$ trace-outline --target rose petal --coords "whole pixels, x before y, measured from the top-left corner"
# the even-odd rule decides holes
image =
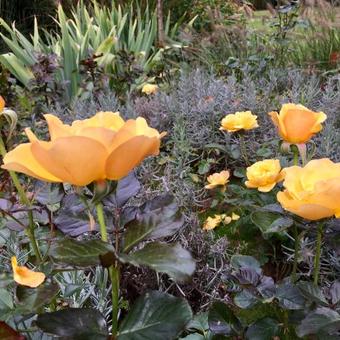
[[[39,163],[51,173],[59,178],[63,181],[74,185],[83,186],[88,184],[96,180],[105,179],[105,173],[104,171],[106,158],[108,154],[106,148],[100,143],[93,139],[80,136],[71,136],[69,137],[59,138],[52,142],[36,142],[32,144],[32,153]]]

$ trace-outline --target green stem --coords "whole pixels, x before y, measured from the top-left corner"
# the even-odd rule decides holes
[[[246,165],[249,166],[250,164],[248,157],[247,152],[246,146],[244,138],[242,131],[239,135],[240,141],[240,149],[242,156],[245,161]]]
[[[102,203],[98,203],[97,205],[96,203],[96,210],[99,224],[100,228],[101,239],[105,242],[109,241],[108,240],[108,238],[106,226],[104,212]]]
[[[292,272],[292,276],[293,282],[296,282],[296,278],[297,268],[299,253],[300,243],[300,239],[298,233],[296,224],[294,224],[293,229],[294,237],[295,241],[294,258],[293,268]]]
[[[34,222],[33,213],[31,209],[31,203],[27,197],[25,192],[22,186],[16,173],[12,171],[9,171],[13,183],[16,188],[20,198],[21,203],[25,204],[29,208],[28,212],[29,224],[28,228],[24,229],[30,241],[34,251],[36,257],[39,263],[42,261],[42,256],[39,248],[38,243],[35,237],[35,226]],[[3,158],[7,152],[2,138],[0,134],[0,153]]]
[[[112,286],[112,335],[117,335],[118,325],[119,303],[119,294],[120,274],[119,267],[117,266],[112,266],[109,271],[110,273],[111,280]]]
[[[116,337],[118,326],[119,302],[119,291],[120,277],[119,266],[116,261],[115,264],[111,267],[109,269],[112,287],[112,335]],[[103,207],[102,203],[98,203],[96,206],[97,215],[100,228],[101,237],[103,241],[107,242],[108,238]]]
[[[314,274],[313,272],[314,285],[317,286],[319,277],[320,267],[321,247],[322,243],[323,231],[323,223],[319,223],[317,230],[316,250],[315,258],[314,259]]]
[[[299,154],[295,147],[294,146],[293,156],[294,154],[293,163],[296,167],[297,166],[299,165]]]

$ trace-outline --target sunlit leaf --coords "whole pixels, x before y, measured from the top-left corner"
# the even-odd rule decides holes
[[[185,281],[192,275],[195,269],[195,262],[190,253],[180,245],[178,244],[173,245],[164,243],[154,242],[148,244],[140,250],[128,255],[122,255],[122,259],[125,261],[135,265],[145,265],[157,271],[166,273],[171,277],[179,281]]]
[[[89,240],[79,241],[72,239],[66,238],[52,243],[49,254],[52,259],[56,262],[66,265],[81,267],[86,267],[98,265],[101,263],[100,256],[104,256],[108,253],[113,253],[114,249],[112,245],[106,242],[99,240]]]

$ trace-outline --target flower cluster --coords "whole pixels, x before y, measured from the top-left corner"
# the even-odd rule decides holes
[[[208,231],[214,229],[222,223],[226,225],[230,224],[233,221],[239,220],[240,216],[233,212],[230,217],[226,214],[221,214],[217,215],[217,214],[213,217],[208,217],[205,222],[203,228],[203,229]]]
[[[335,163],[328,159],[312,160],[302,167],[296,165],[282,169],[278,159],[266,159],[253,164],[246,169],[246,176],[245,187],[254,188],[261,192],[269,192],[279,183],[283,181],[284,190],[277,193],[277,199],[284,209],[294,214],[309,220],[317,220],[334,216],[340,219],[340,163]],[[286,145],[295,144],[301,149],[305,149],[304,144],[310,140],[315,133],[321,131],[323,122],[328,118],[323,112],[314,112],[299,104],[284,104],[279,113],[270,111],[269,115]],[[220,130],[231,132],[243,130],[249,130],[258,127],[257,116],[248,111],[227,115],[222,119]],[[209,189],[220,187],[224,190],[229,180],[230,174],[227,170],[210,175],[207,179],[208,183],[204,188]],[[213,229],[221,223],[228,224],[233,219],[223,214],[208,218],[203,227],[206,231]]]

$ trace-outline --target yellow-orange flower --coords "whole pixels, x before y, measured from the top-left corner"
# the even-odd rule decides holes
[[[41,272],[36,272],[31,270],[24,266],[18,266],[17,264],[17,260],[15,256],[14,255],[11,259],[12,268],[13,272],[14,279],[18,284],[26,286],[33,288],[37,287],[41,284],[42,284],[45,279],[45,274]]]
[[[160,140],[163,135],[156,130],[149,127],[145,119],[140,117],[135,120],[124,121],[117,112],[99,112],[90,119],[73,121],[72,125],[63,124],[56,116],[49,114],[44,116],[48,124],[51,141],[39,141],[29,128],[25,130],[30,142],[18,146],[4,157],[2,168],[23,173],[42,180],[52,182],[64,182],[79,186],[83,186],[95,181],[99,181],[107,179],[117,180],[125,176],[147,156],[159,154]]]
[[[233,212],[232,211],[231,219],[234,220],[239,220],[240,216],[237,214]]]
[[[314,134],[322,130],[322,126],[321,123],[325,121],[327,118],[326,114],[322,112],[314,112],[310,110],[302,105],[289,103],[290,104],[283,104],[279,114],[276,112],[270,112],[269,114],[273,122],[276,126],[281,137],[284,141],[295,144],[305,143],[309,141]]]
[[[222,221],[222,216],[220,215],[216,215],[213,217],[208,217],[205,222],[203,228],[205,230],[212,230],[216,228]]]
[[[250,130],[255,128],[258,127],[257,118],[257,116],[252,114],[251,111],[245,111],[243,112],[237,112],[234,114],[229,114],[224,117],[221,122],[221,125],[220,130],[224,130],[230,132],[235,132],[241,130]]]
[[[145,84],[142,89],[142,93],[144,93],[148,95],[153,94],[155,94],[158,90],[158,86],[155,84]]]
[[[207,189],[212,189],[219,186],[225,186],[229,181],[228,179],[230,175],[229,171],[225,170],[219,173],[215,173],[209,176],[208,176],[207,180],[209,184],[208,184],[204,187]]]
[[[223,224],[229,224],[233,221],[237,220],[241,217],[240,216],[233,212],[231,216],[227,216],[226,214],[215,215],[214,217],[208,217],[205,222],[203,228],[205,230],[212,230],[216,228],[217,226],[223,222]]]
[[[248,188],[256,188],[262,192],[268,192],[272,190],[277,183],[283,180],[283,173],[281,170],[280,161],[275,159],[269,159],[267,160],[259,161],[248,167],[246,173],[248,181],[244,182]]]
[[[335,163],[326,158],[311,161],[304,167],[294,166],[284,169],[285,179],[283,183],[285,190],[277,194],[277,198],[283,208],[301,217],[311,220],[316,220],[333,216],[340,218],[340,163]]]
[[[5,104],[5,102],[2,96],[0,96],[0,113],[4,110]]]

